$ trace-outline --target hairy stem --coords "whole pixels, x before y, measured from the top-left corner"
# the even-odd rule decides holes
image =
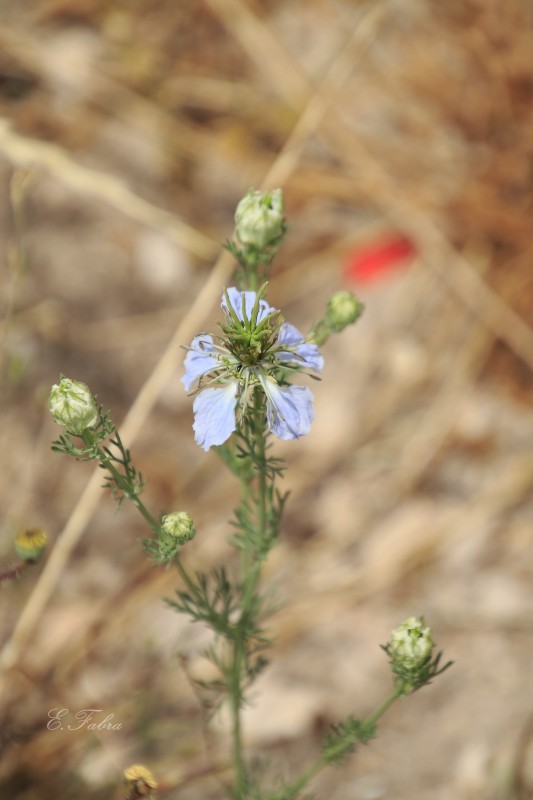
[[[260,576],[261,556],[267,532],[269,494],[269,478],[267,474],[265,459],[266,452],[265,413],[264,403],[261,396],[257,393],[255,400],[249,433],[251,438],[250,448],[256,473],[255,485],[251,487],[246,479],[243,483],[243,500],[248,501],[253,498],[255,509],[255,528],[252,542],[242,551],[240,581],[242,588],[242,597],[240,614],[233,643],[233,653],[228,682],[229,697],[232,716],[232,740],[235,777],[234,796],[235,800],[242,800],[246,797],[248,781],[246,767],[243,755],[241,714],[246,674],[246,652],[250,617],[255,611],[258,584]]]

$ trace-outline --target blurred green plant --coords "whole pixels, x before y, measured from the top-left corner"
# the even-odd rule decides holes
[[[3,373],[10,382],[17,382],[24,373],[26,364],[24,358],[18,353],[11,351],[8,345],[9,339],[9,334],[16,306],[17,295],[28,265],[25,241],[26,226],[25,203],[26,193],[32,179],[32,174],[29,170],[20,168],[14,171],[9,184],[9,195],[11,208],[13,228],[12,238],[8,245],[7,252],[8,277],[6,281],[6,301],[3,312],[3,317],[0,323],[0,364],[3,368]]]

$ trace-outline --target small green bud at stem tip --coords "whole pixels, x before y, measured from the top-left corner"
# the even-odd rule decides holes
[[[310,333],[309,340],[319,346],[323,345],[329,338],[330,334],[342,332],[347,326],[356,322],[362,314],[364,310],[364,305],[351,291],[345,290],[341,290],[332,295],[328,301],[325,315],[315,324]]]
[[[392,664],[405,670],[415,670],[427,663],[430,658],[434,645],[431,634],[430,628],[426,626],[423,618],[410,617],[393,630],[389,646],[389,653]]]
[[[15,549],[18,557],[24,562],[38,562],[46,550],[48,540],[46,534],[41,529],[33,528],[18,532],[14,539]]]
[[[195,533],[195,526],[193,520],[187,512],[173,512],[162,517],[161,524],[161,533],[163,537],[168,537],[174,540],[181,545],[186,543],[194,537]]]
[[[330,331],[335,332],[340,332],[349,325],[357,321],[364,309],[364,305],[351,291],[345,290],[334,293],[328,302],[325,319]]]
[[[276,189],[270,192],[254,191],[248,192],[239,203],[236,209],[235,216],[236,234],[242,244],[251,246],[259,250],[263,250],[278,241],[285,231],[283,194],[281,189]]]
[[[72,435],[81,436],[85,430],[95,427],[99,420],[98,410],[95,399],[86,384],[61,376],[60,383],[52,386],[49,397],[49,409],[55,421]]]

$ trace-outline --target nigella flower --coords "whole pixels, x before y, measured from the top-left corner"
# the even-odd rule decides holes
[[[202,334],[194,338],[185,360],[185,373],[181,380],[189,392],[197,383],[199,390],[193,403],[195,440],[205,450],[225,442],[236,429],[238,420],[245,412],[257,387],[261,388],[265,395],[268,428],[279,438],[287,440],[297,438],[309,432],[314,415],[312,394],[308,388],[286,383],[287,374],[304,369],[318,371],[323,368],[323,360],[316,345],[306,342],[304,337],[293,325],[283,322],[279,311],[269,306],[262,296],[262,292],[246,291],[242,292],[231,286],[224,294],[221,304],[225,317],[220,338]]]

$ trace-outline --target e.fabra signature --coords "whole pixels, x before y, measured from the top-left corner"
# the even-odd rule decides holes
[[[68,708],[53,708],[48,713],[49,720],[46,727],[51,731],[58,730],[65,730],[75,731],[84,728],[90,731],[117,731],[122,729],[122,723],[118,722],[114,722],[114,713],[109,714],[103,719],[99,720],[94,716],[102,713],[102,709],[83,709],[72,714]],[[72,718],[72,723],[67,722]]]

